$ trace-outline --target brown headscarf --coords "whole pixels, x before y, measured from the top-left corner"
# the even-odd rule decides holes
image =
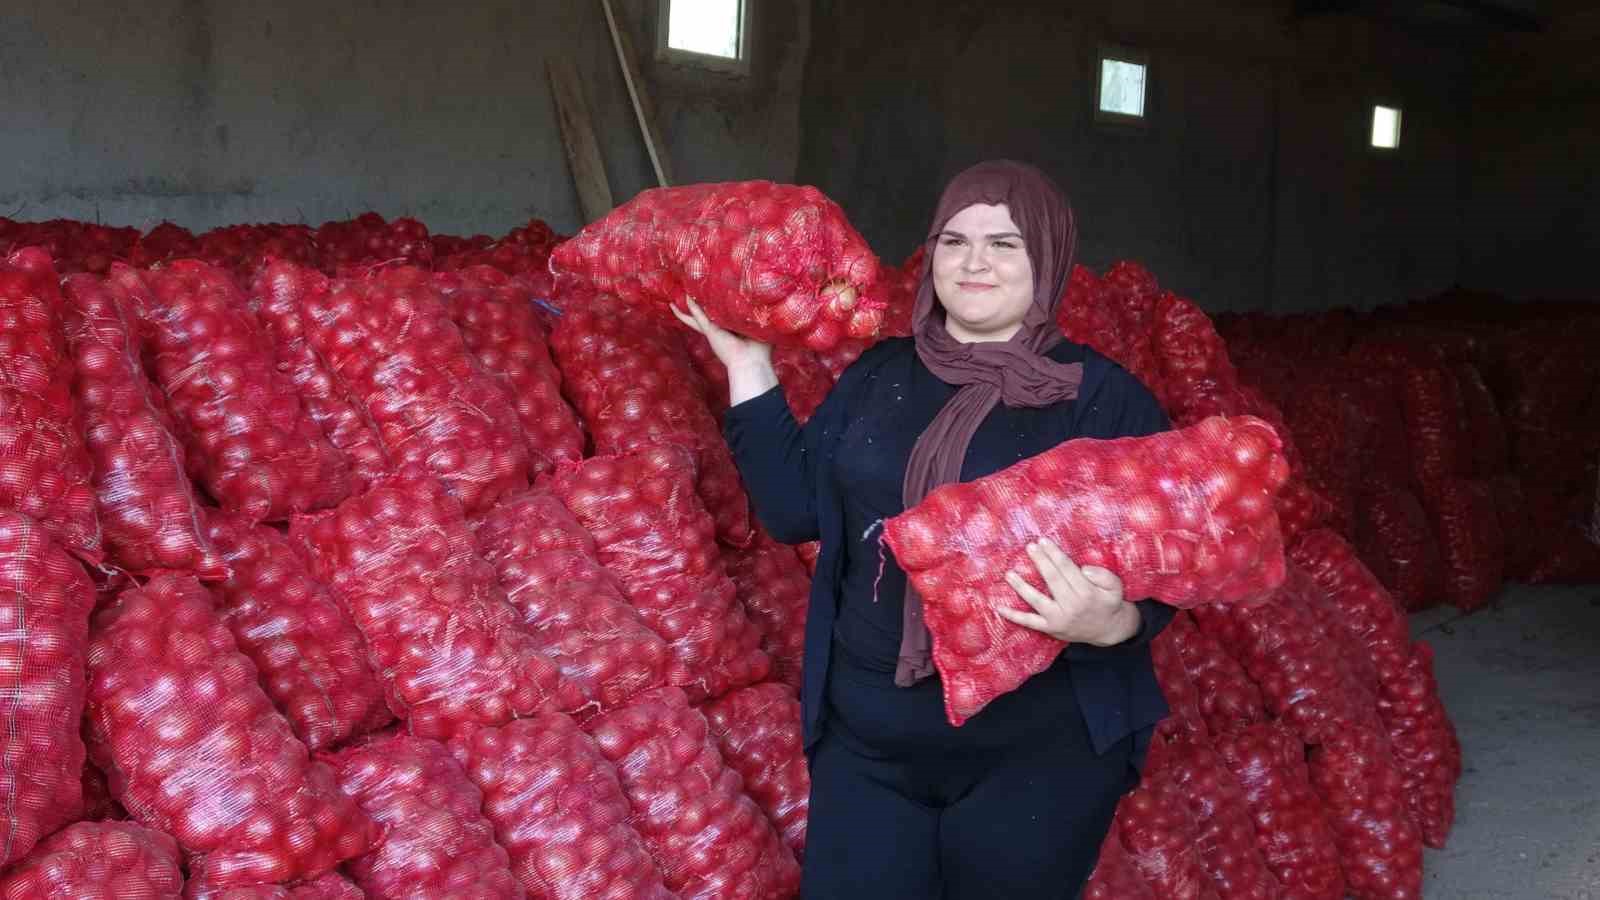
[[[902,490],[908,510],[939,485],[959,481],[970,441],[983,420],[1000,402],[1009,407],[1043,407],[1076,397],[1083,373],[1082,363],[1060,364],[1043,355],[1064,340],[1055,317],[1070,276],[1076,240],[1075,218],[1062,191],[1045,173],[1028,164],[998,159],[973,166],[954,177],[941,196],[927,240],[933,241],[952,217],[973,204],[1005,205],[1021,232],[1034,273],[1034,301],[1019,331],[1007,341],[962,343],[947,333],[943,308],[937,303],[931,272],[933,249],[929,250],[916,297],[912,321],[916,352],[928,369],[942,381],[961,387],[919,437],[912,451]],[[931,639],[924,620],[921,598],[909,583],[905,600],[902,642],[894,680],[905,688],[932,674]]]

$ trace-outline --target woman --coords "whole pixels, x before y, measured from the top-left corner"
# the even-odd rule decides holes
[[[1071,268],[1076,236],[1072,213],[1058,187],[1028,164],[995,160],[961,172],[943,192],[928,239],[932,243],[913,312],[913,338],[883,341],[850,366],[805,428],[793,420],[770,362],[770,348],[714,326],[692,302],[679,318],[706,337],[729,373],[732,397],[724,428],[761,523],[781,542],[822,541],[807,623],[802,697],[812,788],[803,895],[809,898],[1067,898],[1076,896],[1092,868],[1120,797],[1135,784],[1153,725],[1168,713],[1151,668],[1148,643],[1172,617],[1171,609],[1151,601],[1125,603],[1118,578],[1105,569],[1077,566],[1048,540],[1028,549],[1047,593],[1012,572],[1008,581],[1033,612],[1018,612],[996,596],[996,614],[1070,643],[1055,665],[999,698],[960,728],[948,725],[918,598],[897,563],[879,547],[880,522],[916,503],[938,484],[980,478],[1074,438],[1140,436],[1168,427],[1155,398],[1125,370],[1062,336],[1054,322]]]

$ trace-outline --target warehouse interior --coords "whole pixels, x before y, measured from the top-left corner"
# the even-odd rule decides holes
[[[1600,11],[1592,0],[1079,0],[958,0],[913,4],[796,0],[705,0],[738,16],[737,64],[672,50],[666,31],[675,0],[353,0],[340,4],[227,0],[13,0],[0,14],[0,112],[6,123],[0,186],[0,254],[23,250],[31,225],[59,220],[140,231],[92,264],[51,244],[65,308],[92,322],[74,291],[132,291],[114,267],[156,270],[190,253],[156,249],[151,231],[168,222],[216,269],[188,277],[249,300],[249,326],[281,373],[293,369],[265,284],[267,249],[227,266],[206,255],[205,232],[268,222],[295,227],[305,284],[381,281],[392,257],[429,268],[401,245],[395,220],[420,221],[441,296],[516,296],[537,340],[557,412],[504,405],[538,457],[532,417],[560,416],[585,443],[550,470],[634,448],[607,417],[619,400],[566,369],[581,340],[563,344],[556,244],[599,221],[583,185],[603,182],[610,210],[661,186],[664,163],[675,186],[757,181],[813,186],[836,204],[908,304],[940,187],[973,163],[1002,156],[1035,163],[1063,186],[1078,220],[1077,262],[1104,303],[1144,290],[1148,316],[1187,300],[1252,399],[1223,415],[1280,413],[1326,507],[1304,529],[1339,531],[1428,656],[1461,751],[1449,840],[1423,855],[1421,897],[1600,899],[1600,305],[1590,266],[1600,250]],[[1442,429],[1456,434],[1452,501],[1496,518],[1494,582],[1468,602],[1446,597],[1438,574],[1416,604],[1396,584],[1418,559],[1371,547],[1389,534],[1374,508],[1425,522],[1433,567],[1450,569],[1443,509],[1427,449]],[[166,311],[128,313],[130,372],[143,369],[158,420],[202,520],[235,513],[178,377],[160,368],[208,339],[203,329],[137,336]],[[736,561],[723,512],[699,481],[727,569],[773,660],[778,683],[781,645],[797,655],[811,556],[781,548],[783,563]],[[315,550],[323,509],[383,511],[350,491],[251,522],[282,537],[210,537],[237,562],[293,544],[306,578],[348,611],[360,608],[344,561]],[[117,778],[100,811],[148,827],[192,884],[221,877],[195,842]],[[209,584],[204,552],[181,565],[134,565],[110,543],[101,563],[67,545],[97,587],[99,610],[184,568]],[[354,892],[258,896],[381,897],[383,847],[369,840],[367,853],[236,881],[301,888],[329,871]],[[694,422],[719,420],[728,411],[727,371],[679,334],[682,371],[693,372]],[[600,167],[584,176],[553,80],[573,71]],[[39,877],[24,855],[67,821],[33,834],[13,816],[0,857],[0,881]],[[1139,114],[1106,110],[1100,90],[1109,60],[1139,65]],[[480,567],[504,563],[484,544],[502,486],[480,484],[482,507],[444,478],[477,533]],[[498,247],[510,282],[475,289],[445,278],[447,255],[495,267]],[[100,733],[85,725],[90,770],[118,767],[115,705],[107,699]],[[1138,894],[1100,883],[1101,897],[1236,897],[1198,880],[1189,894],[1151,877]],[[507,846],[522,886],[492,896],[575,896],[535,885],[533,850]],[[772,612],[753,599],[781,569],[801,611]],[[57,326],[69,384],[85,365],[70,315]],[[842,370],[813,344],[800,347],[824,395]],[[689,694],[721,739],[738,705]],[[763,807],[797,867],[805,828]],[[474,345],[472,314],[452,311],[478,375],[497,351]],[[1406,403],[1448,381],[1443,426]],[[400,457],[380,415],[351,400],[383,454]],[[361,468],[361,459],[302,398],[311,429]],[[315,759],[337,756],[309,739],[264,672],[263,685]],[[1375,147],[1374,109],[1396,110],[1398,147]],[[724,751],[758,805],[769,773]],[[41,514],[10,497],[28,490],[0,477],[0,516]],[[805,774],[796,720],[779,789]],[[1411,449],[1379,466],[1389,422]],[[1403,897],[1347,876],[1350,897]],[[376,212],[379,229],[318,230]],[[433,732],[468,772],[480,756]],[[317,257],[316,242],[337,233],[350,249]],[[1373,496],[1403,483],[1404,514]],[[313,334],[292,352],[333,358]],[[90,653],[87,715],[95,720],[97,678]],[[515,486],[544,485],[534,458]],[[533,614],[500,573],[506,596],[532,623]],[[612,362],[610,379],[642,378],[639,369]],[[797,709],[798,668],[783,677]],[[1266,719],[1292,720],[1265,696]],[[358,642],[376,639],[354,611]],[[1085,340],[1143,378],[1135,363]],[[230,268],[234,287],[205,281]]]

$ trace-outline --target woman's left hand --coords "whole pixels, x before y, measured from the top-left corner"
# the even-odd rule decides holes
[[[1028,545],[1027,551],[1037,568],[1049,593],[1044,593],[1033,587],[1016,570],[1006,574],[1007,583],[1032,607],[1033,612],[1018,611],[1003,603],[997,606],[997,613],[1007,620],[1065,642],[1087,643],[1098,646],[1112,646],[1134,637],[1142,623],[1137,606],[1124,600],[1123,583],[1116,574],[1097,566],[1078,567],[1052,540],[1042,539]]]

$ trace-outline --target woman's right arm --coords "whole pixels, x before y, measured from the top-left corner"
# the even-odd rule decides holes
[[[687,314],[674,308],[673,313],[685,326],[705,336],[714,353],[729,373],[730,407],[724,417],[724,432],[759,521],[776,540],[786,543],[800,543],[819,539],[814,470],[817,428],[802,428],[792,414],[771,363],[771,346],[737,335],[711,322],[697,304],[689,300]],[[815,424],[821,417],[822,410],[810,421]]]

